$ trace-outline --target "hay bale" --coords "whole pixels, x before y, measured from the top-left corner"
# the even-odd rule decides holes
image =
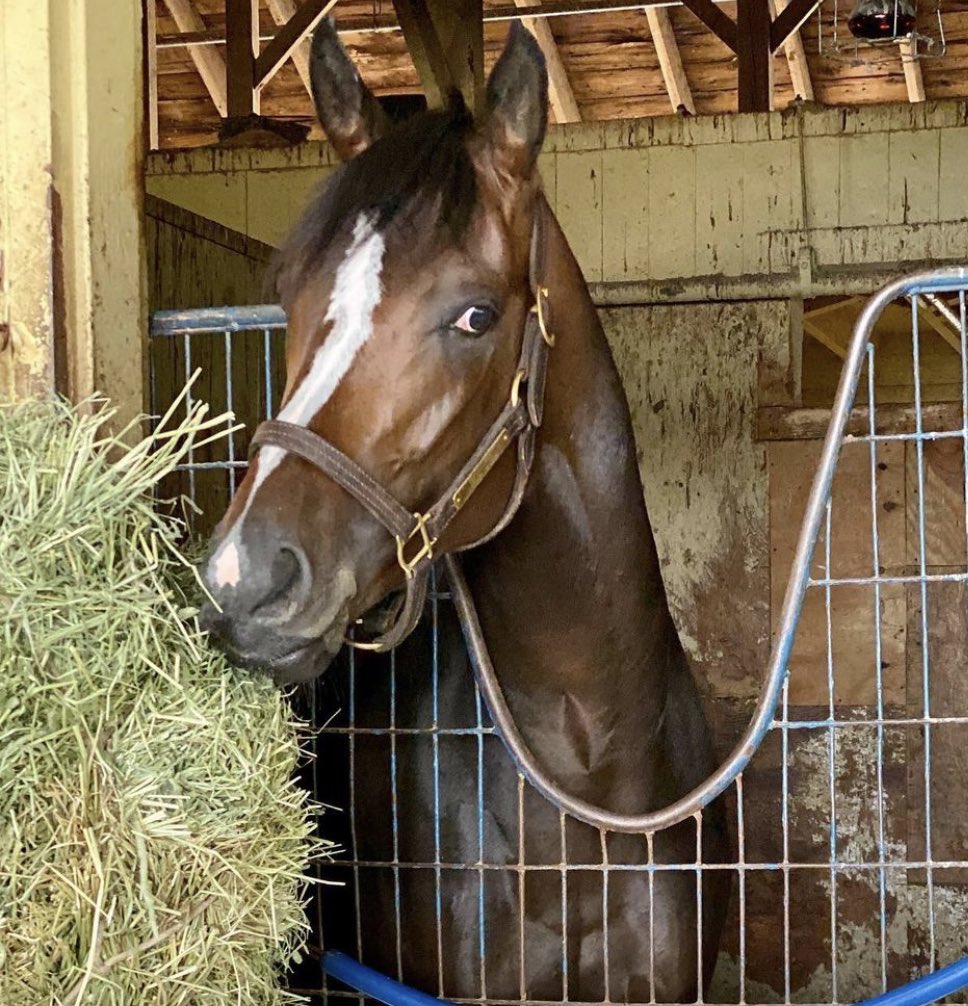
[[[0,1004],[114,1006],[224,1003],[271,1004],[294,1000],[279,988],[280,971],[301,951],[306,934],[304,875],[319,845],[311,839],[315,809],[293,780],[301,733],[281,695],[268,682],[237,674],[203,642],[188,602],[184,561],[175,545],[184,528],[152,506],[151,490],[185,457],[190,440],[221,435],[227,418],[209,419],[197,408],[180,424],[167,418],[155,436],[130,448],[106,437],[100,423],[56,402],[0,407]]]

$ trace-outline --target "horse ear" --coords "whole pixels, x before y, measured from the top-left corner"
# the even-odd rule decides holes
[[[548,76],[544,57],[535,38],[518,20],[511,25],[505,47],[490,75],[487,85],[487,110],[482,129],[486,143],[502,174],[524,179],[530,176],[545,136],[548,114]]]
[[[318,118],[329,140],[342,160],[349,160],[365,150],[386,131],[388,120],[380,105],[363,82],[339,39],[333,17],[325,17],[314,32],[311,49],[310,74],[313,97]]]

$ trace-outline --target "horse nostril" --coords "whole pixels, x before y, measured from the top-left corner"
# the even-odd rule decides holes
[[[307,578],[307,564],[304,557],[293,548],[288,546],[283,546],[276,553],[271,563],[268,578],[268,590],[264,596],[253,604],[250,614],[255,614],[266,608],[277,604],[290,598]]]

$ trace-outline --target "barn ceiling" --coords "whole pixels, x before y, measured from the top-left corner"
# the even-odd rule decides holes
[[[560,72],[556,109],[558,118],[590,120],[667,115],[678,110],[698,114],[723,113],[737,110],[736,56],[683,5],[633,10],[607,10],[543,18],[543,44],[555,50]],[[968,0],[943,0],[940,10],[929,0],[919,3],[918,31],[938,41],[933,54],[912,62],[899,44],[855,46],[846,27],[850,2],[826,1],[774,56],[774,108],[783,109],[799,99],[829,106],[968,97]],[[217,102],[224,102],[225,0],[147,0],[155,5],[158,141],[159,148],[190,147],[217,142],[220,118]],[[377,96],[420,95],[419,77],[395,18],[392,0],[339,0],[333,11],[343,41],[368,84]],[[307,87],[293,58],[262,89],[262,115],[310,126],[312,136],[320,137]],[[296,7],[295,0],[261,0],[260,35],[268,41]],[[509,21],[485,22],[485,65],[488,70],[501,49]],[[508,9],[508,0],[484,0],[485,13]],[[734,18],[736,3],[722,3],[722,11]],[[562,0],[547,0],[548,11],[563,9]],[[537,6],[537,0],[515,0],[518,6]],[[186,36],[209,44],[185,45]],[[616,0],[602,0],[601,7],[616,7]]]

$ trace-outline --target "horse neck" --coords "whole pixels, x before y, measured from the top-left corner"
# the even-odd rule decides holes
[[[547,274],[556,344],[549,361],[544,418],[526,498],[511,525],[489,545],[467,555],[467,573],[495,668],[520,727],[536,753],[566,786],[630,810],[639,810],[663,788],[659,737],[671,675],[685,665],[665,597],[654,541],[644,503],[628,409],[621,383],[580,270],[555,222],[547,238]]]

